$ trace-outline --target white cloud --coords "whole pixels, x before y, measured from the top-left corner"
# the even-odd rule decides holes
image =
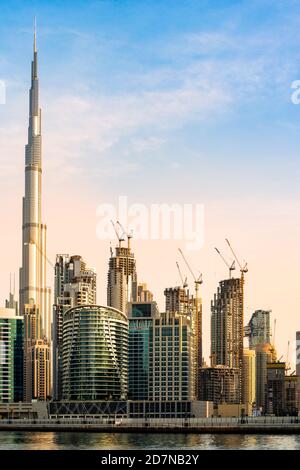
[[[212,121],[232,112],[247,100],[256,100],[259,93],[272,93],[274,79],[281,83],[285,81],[290,71],[289,67],[283,68],[278,56],[279,39],[265,32],[252,36],[240,38],[231,31],[223,29],[217,32],[193,32],[176,38],[157,50],[157,56],[169,59],[162,65],[154,65],[143,74],[134,70],[127,71],[127,82],[118,94],[100,92],[100,85],[95,89],[79,86],[82,78],[66,66],[64,82],[69,84],[69,92],[42,88],[43,128],[45,163],[49,171],[62,170],[60,179],[100,168],[104,174],[128,173],[140,170],[142,152],[157,151],[167,142],[169,132],[196,121]],[[17,112],[18,103],[25,100],[24,90],[14,86],[15,105],[11,107],[9,118],[4,120],[0,132],[0,146],[4,156],[1,160],[3,174],[12,171],[15,163],[23,154],[26,137],[26,115]],[[63,34],[75,36],[80,40],[88,39],[90,52],[98,50],[100,38],[96,38],[76,30],[45,30],[43,34]],[[263,43],[263,48],[258,52]]]

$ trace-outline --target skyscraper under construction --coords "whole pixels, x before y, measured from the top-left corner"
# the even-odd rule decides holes
[[[111,256],[109,260],[109,265],[107,289],[107,305],[112,307],[127,314],[128,306],[128,302],[133,302],[137,300],[137,291],[138,287],[137,282],[136,263],[134,255],[130,247],[130,236],[128,236],[128,243],[127,247],[121,245],[123,240],[120,236],[119,238],[119,243],[115,250],[115,255],[111,249]]]
[[[223,365],[232,368],[236,368],[240,370],[240,389],[239,393],[241,401],[242,387],[243,349],[243,337],[244,329],[243,325],[244,311],[244,277],[242,272],[241,278],[232,278],[220,281],[218,289],[211,304],[211,362],[212,366]]]

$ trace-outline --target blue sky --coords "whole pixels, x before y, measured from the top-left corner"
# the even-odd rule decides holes
[[[12,97],[12,102],[25,93],[28,85],[28,53],[32,40],[32,17],[37,14],[44,111],[50,112],[44,128],[55,126],[55,113],[60,111],[59,106],[65,106],[66,131],[74,128],[74,122],[70,124],[69,114],[80,114],[91,127],[90,142],[81,142],[80,155],[72,163],[79,171],[88,165],[104,167],[114,180],[110,163],[115,158],[127,188],[127,178],[136,177],[146,170],[150,176],[157,177],[157,167],[164,179],[171,169],[176,180],[181,176],[180,167],[201,169],[204,187],[212,176],[211,168],[219,166],[228,178],[233,170],[236,174],[235,195],[241,190],[241,182],[251,175],[256,192],[266,193],[265,171],[271,175],[267,189],[270,195],[278,191],[277,174],[292,198],[297,190],[290,183],[290,178],[299,175],[297,161],[297,143],[299,108],[291,103],[291,82],[298,78],[299,63],[299,3],[292,1],[269,1],[261,0],[252,2],[232,1],[131,1],[69,2],[1,2],[1,17],[0,30],[2,75],[7,81],[8,98]],[[217,191],[221,197],[223,188],[223,177],[217,180],[219,189],[206,187],[207,197],[214,197]],[[100,130],[96,115],[105,117],[106,123]],[[92,135],[92,129],[100,136],[103,149],[99,149],[96,135]],[[61,163],[70,162],[67,149]],[[281,164],[283,158],[289,161],[283,172]],[[83,128],[79,116],[76,126]],[[69,153],[79,153],[70,146]],[[257,173],[257,163],[262,169]],[[97,150],[92,148],[94,140]],[[196,177],[193,169],[191,178]]]
[[[52,259],[57,252],[78,251],[96,265],[101,277],[101,300],[105,295],[107,248],[100,246],[93,232],[90,240],[74,243],[69,234],[77,231],[76,212],[89,231],[94,230],[96,208],[99,203],[116,199],[121,194],[126,194],[134,202],[199,202],[205,204],[207,217],[207,243],[199,258],[208,279],[205,294],[208,319],[209,303],[216,286],[216,279],[209,275],[213,244],[231,234],[252,267],[252,276],[249,280],[249,309],[265,307],[274,309],[278,318],[291,315],[283,343],[294,338],[294,330],[300,326],[295,312],[299,312],[297,265],[299,261],[298,241],[300,236],[299,203],[299,129],[300,107],[291,103],[292,82],[300,78],[300,2],[291,0],[215,1],[186,0],[27,1],[0,1],[0,79],[5,80],[7,88],[7,103],[0,106],[0,182],[3,196],[0,204],[1,218],[7,221],[8,233],[1,233],[2,247],[11,244],[11,254],[0,253],[10,270],[16,270],[20,262],[20,233],[11,236],[20,220],[20,203],[23,190],[23,152],[26,138],[33,16],[37,15],[43,125],[45,182],[44,198],[49,230],[49,251]],[[165,277],[174,271],[174,278],[158,279],[143,247],[137,246],[140,270],[161,302],[164,285],[175,283],[174,248],[164,245]],[[0,272],[0,294],[6,295],[7,272]],[[283,274],[282,287],[274,292],[278,269]],[[60,247],[55,222],[64,218],[67,222],[59,227]],[[95,249],[100,259],[95,260]]]

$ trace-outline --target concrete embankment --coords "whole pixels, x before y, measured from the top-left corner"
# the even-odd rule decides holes
[[[21,423],[0,423],[0,431],[16,431],[39,432],[78,432],[119,433],[189,433],[214,434],[218,433],[239,434],[300,434],[300,424],[290,424],[272,425],[268,424],[250,425],[246,423],[234,425],[192,426],[142,426],[110,425],[104,425],[85,423],[72,424],[70,423]]]

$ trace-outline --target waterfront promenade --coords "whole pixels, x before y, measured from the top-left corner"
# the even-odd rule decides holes
[[[300,434],[300,417],[256,417],[234,418],[198,418],[176,419],[124,419],[102,418],[72,418],[58,419],[35,419],[31,420],[25,419],[4,419],[0,420],[0,431],[18,431],[47,432],[51,431],[68,432],[105,432],[152,433],[157,432],[178,433],[218,433],[265,434]]]

